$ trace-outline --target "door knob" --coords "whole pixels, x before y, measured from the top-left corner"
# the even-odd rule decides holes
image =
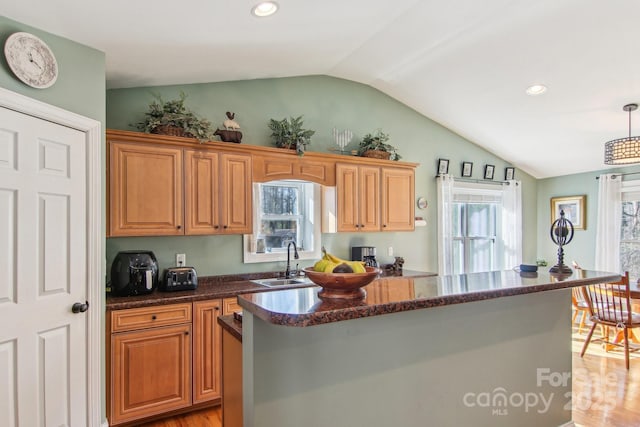
[[[80,313],[85,312],[88,310],[89,304],[87,300],[85,303],[75,302],[72,307],[72,312],[75,313]]]

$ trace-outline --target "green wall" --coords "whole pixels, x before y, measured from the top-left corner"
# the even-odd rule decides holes
[[[598,196],[598,183],[597,176],[608,173],[615,173],[640,172],[640,166],[631,166],[626,168],[604,169],[599,171],[542,179],[538,181],[538,198],[537,202],[538,208],[537,222],[538,232],[538,258],[546,259],[550,267],[557,262],[557,247],[550,239],[551,214],[550,199],[556,197],[586,195],[586,230],[576,230],[572,242],[564,248],[565,264],[570,265],[574,259],[582,268],[593,269],[595,264],[595,250]]]
[[[15,32],[22,31],[29,32],[39,37],[48,44],[56,57],[59,68],[59,75],[55,84],[47,89],[37,89],[29,87],[16,78],[8,66],[4,56],[0,54],[0,86],[4,88],[41,101],[99,121],[104,125],[106,112],[105,99],[105,57],[104,53],[78,43],[34,28],[0,16],[0,38],[3,46],[8,36]]]
[[[459,177],[461,161],[472,161],[474,165],[473,178],[480,179],[485,164],[496,165],[495,180],[504,178],[504,168],[509,164],[381,92],[363,84],[325,76],[300,77],[158,87],[107,90],[107,127],[115,129],[136,130],[134,124],[142,120],[155,93],[168,100],[177,98],[182,90],[187,95],[186,106],[221,127],[227,111],[235,112],[243,134],[243,144],[270,145],[268,122],[270,118],[280,119],[289,116],[304,115],[304,126],[317,131],[308,150],[326,152],[333,144],[331,134],[333,128],[353,130],[354,138],[349,148],[354,149],[363,135],[380,127],[391,136],[390,143],[397,147],[404,160],[421,164],[416,171],[416,198],[425,197],[430,205],[424,210],[416,209],[416,215],[427,219],[427,227],[419,227],[413,232],[383,233],[344,233],[323,235],[323,244],[331,251],[346,258],[352,245],[372,245],[377,247],[379,261],[385,263],[393,261],[386,253],[389,246],[394,247],[394,255],[405,257],[405,268],[426,271],[437,271],[436,213],[436,165],[438,157],[450,159],[450,172]],[[153,249],[163,269],[174,264],[175,253],[186,253],[188,264],[194,266],[201,275],[229,274],[242,272],[284,270],[284,263],[258,264],[242,264],[242,236],[205,236],[197,237],[107,238],[107,266],[119,250],[138,249]],[[523,181],[524,260],[536,260],[536,180],[517,169],[516,178]]]

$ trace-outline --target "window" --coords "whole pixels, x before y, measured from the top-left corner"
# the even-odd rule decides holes
[[[640,181],[623,182],[622,195],[622,206],[620,242],[620,257],[621,271],[628,271],[630,276],[630,280],[636,282],[640,277]]]
[[[438,176],[438,258],[440,275],[461,274],[509,269],[520,265],[522,257],[522,224],[520,183],[515,181],[499,185],[456,181],[449,175]]]
[[[454,235],[454,274],[480,272],[496,270],[498,257],[496,253],[497,247],[497,223],[498,219],[497,210],[497,203],[470,203],[458,202],[454,204],[453,213]]]
[[[254,233],[244,237],[244,263],[286,260],[288,244],[293,241],[296,245],[301,259],[312,259],[320,257],[320,185],[303,181],[287,180],[254,184]]]

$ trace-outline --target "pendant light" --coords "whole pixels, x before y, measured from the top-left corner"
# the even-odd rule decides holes
[[[634,104],[628,104],[623,107],[623,110],[629,113],[629,137],[612,140],[605,144],[605,164],[610,165],[618,165],[636,163],[640,163],[640,137],[637,136],[631,137],[631,112],[636,110],[638,108],[638,104],[632,103]]]

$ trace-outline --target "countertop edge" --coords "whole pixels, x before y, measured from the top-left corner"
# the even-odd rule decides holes
[[[304,327],[337,322],[341,321],[421,309],[431,308],[478,301],[556,290],[607,282],[619,281],[622,277],[618,274],[605,274],[605,275],[592,278],[585,278],[518,287],[494,289],[442,296],[372,305],[354,305],[354,300],[344,300],[344,308],[339,308],[329,311],[305,313],[301,314],[279,313],[267,310],[241,295],[237,298],[240,306],[257,317],[269,323],[283,326]]]
[[[218,324],[226,331],[228,332],[235,338],[242,342],[242,323],[236,320],[233,315],[225,315],[223,316],[219,316],[217,320]]]

